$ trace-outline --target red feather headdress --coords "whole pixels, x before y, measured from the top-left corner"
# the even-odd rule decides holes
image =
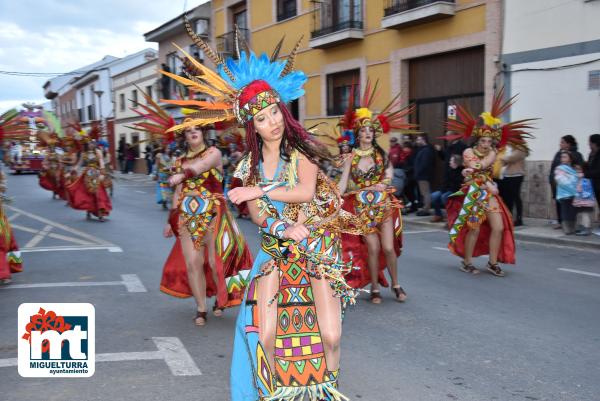
[[[507,123],[502,123],[501,116],[507,112],[516,100],[517,94],[504,102],[504,88],[501,88],[494,96],[492,107],[490,112],[485,112],[481,114],[479,119],[474,117],[469,110],[461,105],[456,105],[456,119],[448,120],[445,125],[447,130],[454,133],[439,138],[449,140],[463,139],[467,140],[471,137],[491,137],[498,141],[497,146],[500,149],[509,144],[513,146],[527,149],[527,145],[526,140],[534,136],[528,131],[535,128],[530,124],[537,118],[524,119]]]
[[[146,105],[139,103],[136,105],[140,108],[131,108],[132,111],[143,117],[146,121],[136,123],[131,126],[131,128],[148,133],[152,140],[161,140],[163,144],[167,145],[175,140],[175,131],[170,131],[168,130],[177,124],[171,115],[161,108],[159,104],[152,99],[153,98],[138,88],[146,102]]]
[[[374,100],[378,93],[378,80],[373,86],[371,81],[367,80],[366,86],[358,108],[354,110],[354,96],[355,86],[353,83],[350,95],[348,107],[346,112],[338,125],[344,129],[355,130],[365,126],[371,126],[375,130],[376,134],[388,134],[392,129],[401,130],[414,130],[416,125],[407,122],[409,116],[415,109],[414,105],[401,106],[400,94],[396,95],[381,112],[377,113],[372,112],[370,108]]]

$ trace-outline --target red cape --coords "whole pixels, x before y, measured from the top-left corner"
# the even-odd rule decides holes
[[[498,255],[498,262],[508,264],[515,264],[515,251],[514,228],[511,214],[504,203],[500,196],[496,195],[502,217],[504,228],[500,248]],[[479,236],[473,253],[473,257],[485,255],[489,255],[489,239],[491,229],[487,220],[481,224]],[[465,196],[455,196],[449,198],[446,206],[448,221],[448,228],[452,227],[460,212]],[[464,258],[464,251],[465,237],[468,230],[463,228],[459,233],[455,242],[448,245],[449,250],[456,255]],[[466,192],[465,188],[462,192]]]

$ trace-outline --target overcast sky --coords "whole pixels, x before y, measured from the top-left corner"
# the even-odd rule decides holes
[[[156,44],[144,41],[143,34],[155,28],[182,13],[185,7],[190,9],[208,0],[20,0],[0,0],[0,71],[39,72],[68,72],[99,60],[106,55],[121,57],[149,47],[156,49]],[[45,102],[42,86],[50,77],[19,77],[0,73],[0,113],[10,108],[18,106],[24,101]]]

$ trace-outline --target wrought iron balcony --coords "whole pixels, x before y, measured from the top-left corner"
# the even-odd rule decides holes
[[[326,48],[350,41],[359,40],[364,39],[363,26],[363,7],[362,0],[349,0],[345,1],[337,0],[325,0],[318,2],[312,2],[319,5],[313,11],[313,28],[311,34],[310,46],[313,48]]]
[[[384,17],[382,21],[382,27],[387,28],[400,28],[418,23],[425,22],[447,17],[454,16],[456,7],[455,0],[446,0],[442,1],[436,0],[385,0]]]

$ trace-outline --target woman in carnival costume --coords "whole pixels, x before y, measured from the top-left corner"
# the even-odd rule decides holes
[[[83,142],[83,150],[78,162],[77,169],[81,168],[81,172],[75,181],[67,185],[66,190],[68,193],[69,205],[76,210],[85,210],[87,219],[91,219],[92,215],[96,216],[102,223],[112,210],[112,203],[103,184],[104,174],[104,159],[101,151],[97,145],[97,140],[101,129],[97,126],[93,126],[87,134],[81,135],[80,141]]]
[[[181,298],[194,297],[197,308],[194,321],[197,326],[205,325],[208,318],[206,297],[216,296],[212,310],[215,316],[221,316],[224,309],[240,304],[248,274],[252,265],[252,257],[244,238],[228,208],[223,193],[223,169],[221,153],[217,148],[207,146],[203,127],[214,122],[209,118],[203,118],[202,111],[185,110],[189,117],[177,126],[170,115],[145,94],[148,106],[141,105],[143,112],[137,111],[149,121],[136,124],[137,128],[146,130],[155,138],[159,136],[167,143],[176,140],[175,133],[184,139],[185,153],[173,162],[168,181],[170,187],[174,187],[172,205],[164,232],[165,237],[175,236],[175,242],[164,266],[160,288],[164,293]],[[163,100],[167,103],[182,105],[190,101],[189,108],[196,107],[195,100]]]
[[[344,196],[344,209],[356,214],[367,229],[363,236],[343,235],[343,244],[345,259],[351,259],[361,269],[352,273],[348,280],[354,287],[361,288],[371,283],[370,298],[373,303],[380,304],[382,300],[379,288],[380,284],[387,286],[383,271],[387,265],[392,284],[392,291],[396,300],[403,303],[408,296],[398,282],[397,261],[402,249],[402,220],[400,211],[401,203],[392,195],[395,190],[391,185],[393,170],[386,153],[377,142],[377,136],[389,133],[391,129],[410,130],[414,126],[405,122],[406,118],[412,111],[412,107],[400,107],[398,95],[377,115],[369,109],[377,91],[377,83],[372,87],[368,81],[361,103],[361,107],[355,110],[352,106],[353,93],[350,98],[351,103],[340,124],[344,129],[353,131],[355,142],[352,151],[346,158],[342,175],[339,185],[340,191]]]
[[[460,270],[470,274],[478,274],[479,270],[472,265],[472,258],[483,255],[489,255],[487,270],[497,277],[503,277],[506,273],[500,268],[499,263],[515,264],[515,246],[513,221],[510,213],[498,193],[498,189],[492,178],[492,169],[499,150],[508,145],[527,150],[525,139],[532,136],[527,132],[533,127],[529,124],[534,119],[528,119],[507,123],[503,123],[500,117],[510,108],[516,97],[503,101],[504,93],[503,88],[495,95],[491,111],[482,113],[480,120],[471,115],[464,107],[457,105],[457,119],[447,121],[447,129],[455,134],[442,137],[447,140],[476,138],[475,144],[463,152],[465,182],[461,190],[449,198],[447,208],[450,241],[448,247],[453,254],[463,258]]]
[[[46,153],[42,165],[42,170],[39,174],[39,183],[41,187],[52,192],[52,199],[60,198],[64,199],[64,189],[62,177],[62,173],[60,163],[60,155],[57,151],[57,147],[61,146],[62,129],[60,123],[52,113],[44,111],[44,114],[48,123],[48,131],[44,130],[38,131],[38,136],[41,145],[46,146]]]
[[[257,254],[237,321],[231,373],[231,400],[236,401],[348,400],[337,389],[342,303],[352,303],[355,295],[342,276],[349,269],[342,261],[339,237],[341,226],[348,224],[349,216],[340,212],[341,200],[335,186],[317,167],[317,159],[328,157],[324,147],[316,144],[305,129],[291,115],[284,103],[301,97],[306,77],[302,72],[293,71],[294,61],[300,42],[293,48],[287,61],[277,61],[281,40],[270,59],[265,53],[258,58],[243,42],[235,47],[243,50],[237,59],[222,60],[198,37],[193,38],[218,67],[219,75],[198,64],[199,72],[188,80],[173,76],[191,89],[211,95],[215,101],[203,106],[203,112],[228,120],[236,117],[246,130],[247,154],[238,165],[235,175],[245,186],[229,190],[229,197],[235,204],[247,201],[252,219],[258,225],[262,240],[261,248]]]
[[[62,139],[62,147],[63,153],[59,156],[60,170],[60,186],[62,189],[62,194],[66,202],[65,206],[70,206],[69,195],[69,191],[67,191],[67,187],[77,179],[77,172],[76,167],[79,159],[78,156],[78,145],[73,135],[67,133]]]
[[[10,199],[5,196],[6,186],[4,173],[0,168],[0,284],[9,284],[11,280],[11,273],[23,272],[21,253],[15,238],[9,221],[5,213],[4,204],[10,202]],[[13,109],[6,112],[0,115],[0,142],[4,140],[26,140],[29,136],[29,128],[28,124],[23,124],[18,121],[19,112]]]

